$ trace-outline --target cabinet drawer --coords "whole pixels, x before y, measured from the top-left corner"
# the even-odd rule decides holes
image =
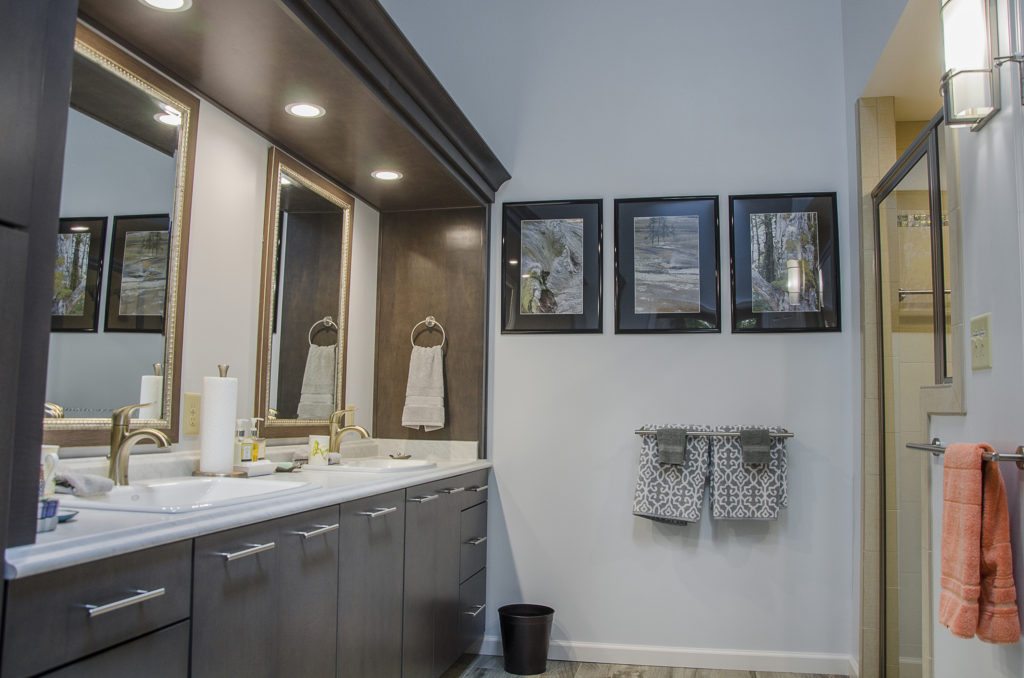
[[[464,487],[465,491],[460,494],[460,499],[463,509],[471,507],[487,500],[488,490],[489,469],[485,469],[460,476],[456,479],[459,485]]]
[[[460,527],[461,552],[460,559],[460,582],[464,582],[470,577],[480,571],[486,564],[487,540],[487,503],[485,502],[461,512]]]
[[[40,673],[187,618],[189,613],[192,543],[186,541],[115,557],[9,582],[3,658],[3,677],[10,678]]]
[[[459,647],[463,654],[483,638],[485,629],[486,605],[486,569],[483,569],[460,586],[460,594]]]
[[[187,678],[189,655],[189,621],[184,621],[74,663],[47,674],[45,678],[135,678],[142,675],[148,678]]]

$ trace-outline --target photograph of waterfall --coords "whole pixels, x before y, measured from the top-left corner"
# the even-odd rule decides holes
[[[520,290],[520,314],[579,314],[583,312],[583,258],[584,226],[583,219],[548,219],[544,220],[524,220],[521,224],[521,261],[522,279]]]
[[[820,310],[819,269],[817,214],[813,212],[752,214],[750,218],[751,272],[754,313],[763,313]]]

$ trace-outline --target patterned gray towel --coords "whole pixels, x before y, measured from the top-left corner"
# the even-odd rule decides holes
[[[745,464],[739,437],[714,437],[710,457],[710,493],[713,518],[732,520],[776,520],[780,510],[788,505],[787,473],[788,469],[785,438],[772,437],[768,464]],[[738,431],[759,428],[750,426],[721,426],[713,429],[724,431]],[[773,433],[785,432],[781,427],[770,427],[769,431]]]
[[[642,436],[641,449],[633,509],[634,515],[665,523],[682,525],[700,520],[702,512],[709,461],[709,446],[707,437],[688,437],[685,458],[681,464],[664,464],[659,462],[657,439],[655,432],[660,427],[649,426],[644,429],[650,430],[652,434]]]

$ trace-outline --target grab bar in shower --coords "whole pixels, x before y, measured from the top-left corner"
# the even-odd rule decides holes
[[[906,289],[900,288],[898,291],[898,298],[900,302],[904,301],[906,297],[910,296],[927,295],[932,295],[934,290],[928,289]],[[951,294],[951,290],[943,290],[946,295]]]
[[[1010,461],[1015,462],[1018,468],[1024,471],[1024,446],[1019,446],[1015,453],[1005,453],[1001,452],[985,453],[982,458],[987,461]],[[910,449],[925,451],[929,452],[936,457],[943,455],[946,451],[946,447],[939,438],[933,438],[931,443],[907,443],[906,447]]]

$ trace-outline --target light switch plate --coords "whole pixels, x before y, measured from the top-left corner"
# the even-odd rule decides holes
[[[201,393],[185,392],[184,398],[183,435],[190,436],[196,436],[200,434],[200,421]]]
[[[970,342],[971,364],[972,370],[992,369],[990,322],[991,324],[991,314],[987,313],[972,318],[970,322]]]

